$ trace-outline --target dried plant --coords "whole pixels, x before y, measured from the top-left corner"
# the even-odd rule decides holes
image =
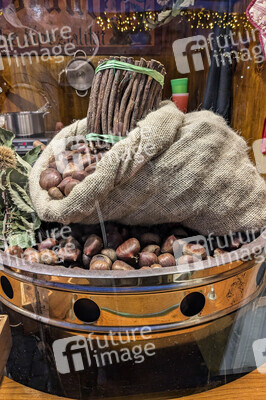
[[[10,148],[6,146],[0,146],[0,170],[6,170],[9,168],[16,168],[17,162],[16,155],[15,157],[15,152]]]
[[[34,210],[28,192],[28,177],[30,173],[32,164],[35,162],[41,150],[40,146],[28,152],[24,157],[20,157],[16,152],[12,143],[14,138],[14,134],[4,129],[0,128],[0,248],[6,248],[12,245],[18,245],[23,248],[35,245],[35,230],[40,227],[40,221]]]

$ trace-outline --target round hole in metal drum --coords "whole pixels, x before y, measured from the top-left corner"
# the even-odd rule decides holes
[[[100,310],[97,304],[93,301],[89,299],[83,298],[85,299],[80,299],[75,302],[74,307],[74,312],[77,318],[82,321],[87,323],[91,323],[97,321],[100,316]]]
[[[188,317],[191,317],[201,312],[205,305],[205,298],[203,294],[198,292],[194,292],[189,294],[182,300],[180,307],[182,314]]]
[[[265,273],[266,262],[263,262],[258,271],[256,278],[256,283],[258,287],[261,283],[264,277]]]
[[[2,289],[4,293],[9,299],[13,299],[14,295],[13,289],[11,284],[9,280],[4,276],[1,276],[1,281],[0,279]]]

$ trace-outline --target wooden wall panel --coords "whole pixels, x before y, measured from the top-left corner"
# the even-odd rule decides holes
[[[78,97],[73,89],[65,84],[66,80],[62,79],[63,86],[58,84],[58,75],[65,67],[72,57],[65,57],[64,62],[59,64],[52,58],[47,62],[33,60],[32,65],[27,61],[25,66],[17,66],[14,60],[9,66],[8,60],[4,60],[4,70],[0,72],[1,77],[0,84],[3,88],[12,87],[0,94],[0,112],[24,110],[37,110],[47,99],[52,106],[50,115],[46,117],[46,129],[50,131],[54,130],[57,121],[62,121],[65,125],[70,124],[73,120],[82,118],[86,116],[89,99],[89,95],[84,98]],[[265,83],[266,79],[265,64],[257,64],[253,61],[241,61],[237,64],[233,80],[233,86],[232,90],[233,100],[232,127],[241,133],[251,145],[253,140],[261,138],[261,134],[266,111]],[[177,71],[172,48],[174,40],[199,34],[207,34],[203,31],[191,30],[190,26],[186,20],[177,17],[164,27],[159,29],[162,43],[162,51],[160,55],[150,56],[148,58],[156,58],[165,65],[167,72],[166,80],[163,94],[165,98],[170,98],[171,94],[170,79],[182,77],[187,75],[180,75]],[[189,75],[189,111],[199,109],[203,98],[208,69],[206,68],[202,71],[192,71]],[[93,63],[96,67],[99,57],[95,57]],[[3,87],[3,80],[9,83]]]

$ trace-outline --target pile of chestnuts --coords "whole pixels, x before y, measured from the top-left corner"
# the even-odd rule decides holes
[[[48,168],[41,172],[39,183],[42,189],[46,190],[51,198],[57,200],[63,199],[64,197],[69,195],[73,188],[83,180],[87,176],[91,174],[95,171],[98,162],[110,148],[109,144],[90,143],[89,144],[83,143],[69,144],[66,150],[65,150],[49,160]]]
[[[76,224],[72,225],[70,235],[66,238],[58,236],[48,237],[40,242],[35,248],[28,248],[24,251],[18,246],[13,246],[7,249],[7,253],[21,258],[30,263],[41,263],[51,265],[63,265],[69,268],[79,268],[97,270],[150,270],[187,264],[192,264],[201,260],[211,259],[241,247],[245,241],[245,237],[236,235],[226,242],[223,236],[219,241],[214,237],[211,249],[196,242],[191,242],[187,238],[195,236],[195,232],[176,224],[166,224],[149,227],[135,226],[125,226],[107,222],[103,233],[99,225],[89,226]]]

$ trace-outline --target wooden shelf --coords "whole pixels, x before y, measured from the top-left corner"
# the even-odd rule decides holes
[[[201,393],[176,399],[177,400],[240,400],[266,400],[266,374],[261,374],[256,370],[235,381],[217,388]],[[0,385],[0,400],[27,400],[31,398],[35,400],[62,400],[65,398],[50,395],[34,390],[13,381],[5,377],[4,377]],[[266,372],[266,363],[264,369]],[[134,399],[131,396],[130,399]]]

